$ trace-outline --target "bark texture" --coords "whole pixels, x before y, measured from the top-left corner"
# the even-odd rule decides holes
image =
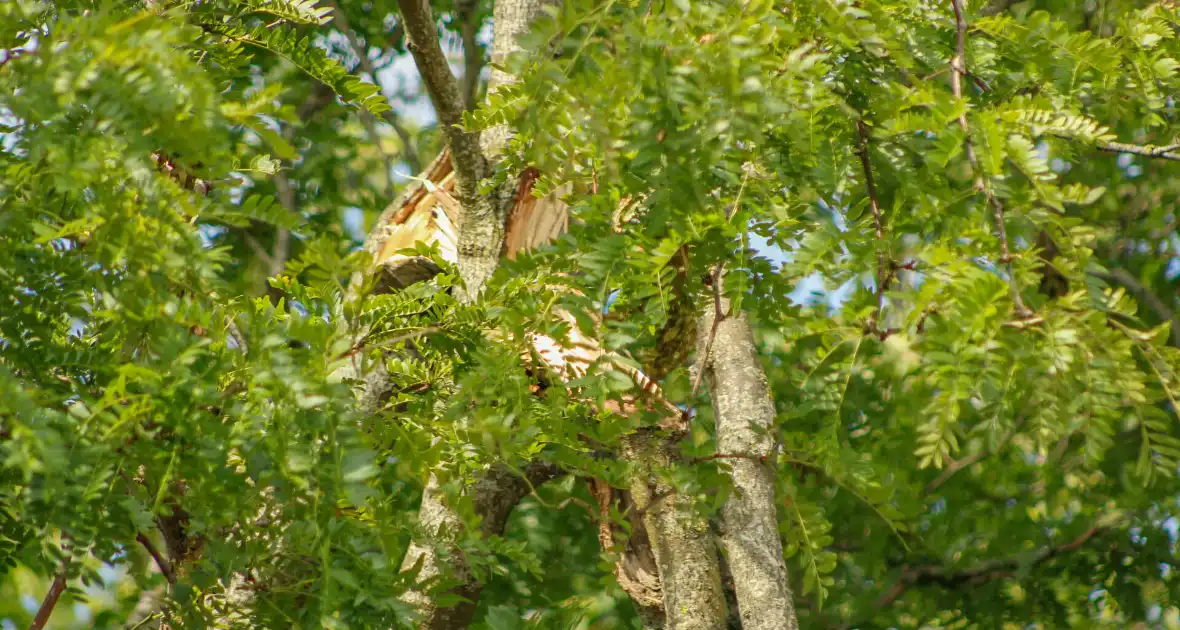
[[[458,226],[457,265],[466,289],[462,299],[475,300],[498,265],[504,244],[506,218],[515,193],[508,186],[489,194],[479,195],[479,182],[490,174],[492,165],[487,156],[494,156],[501,146],[481,148],[479,134],[465,132],[459,128],[466,101],[438,41],[435,19],[427,0],[399,0],[398,4],[411,43],[414,59],[432,100],[447,139],[462,215]],[[469,624],[483,584],[471,573],[458,553],[440,554],[441,548],[456,552],[449,544],[461,522],[446,503],[435,475],[430,475],[419,514],[420,523],[439,545],[413,541],[402,564],[404,570],[421,564],[420,577],[428,578],[449,573],[461,582],[453,591],[468,601],[450,609],[440,609],[426,592],[409,592],[405,598],[424,615],[419,628],[461,628]],[[501,535],[510,510],[518,503],[529,487],[521,478],[495,468],[469,490],[485,535]],[[495,35],[493,58],[501,57],[518,44],[514,40],[529,27],[542,5],[535,0],[506,0],[494,4]]]
[[[495,2],[493,12],[494,27],[493,38],[493,48],[491,59],[493,65],[489,81],[488,92],[492,93],[501,86],[515,82],[517,78],[504,67],[510,56],[523,50],[519,42],[520,37],[528,31],[534,21],[543,11],[546,6],[555,7],[560,5],[560,0],[511,0],[506,2]]]
[[[651,541],[640,513],[635,507],[629,492],[615,489],[605,482],[596,479],[590,481],[590,488],[598,504],[599,524],[599,543],[604,553],[615,555],[616,559],[613,572],[620,586],[633,602],[645,630],[662,630],[666,625],[659,571]],[[612,518],[612,506],[616,509],[626,523],[626,528],[616,526]]]
[[[427,583],[442,578],[458,581],[459,585],[449,591],[467,600],[451,608],[440,608],[431,592],[417,590],[407,593],[404,600],[415,606],[422,616],[419,628],[436,629],[463,628],[471,623],[483,584],[471,571],[462,557],[452,545],[462,524],[461,520],[444,501],[444,495],[436,476],[432,475],[424,492],[419,514],[419,523],[431,538],[425,541],[412,541],[403,561],[402,570],[409,570],[422,562],[417,581]],[[481,533],[486,536],[502,535],[511,511],[532,488],[554,477],[558,471],[553,465],[537,463],[526,467],[523,477],[505,467],[495,466],[476,482],[471,490],[475,511],[481,518]]]
[[[658,476],[658,469],[669,468],[678,462],[679,454],[674,441],[650,431],[641,431],[624,439],[623,456],[634,466],[630,494],[636,510],[640,514],[658,565],[666,624],[668,630],[703,630],[726,628],[726,609],[716,549],[708,521],[694,510],[691,499],[679,493]]]
[[[775,466],[774,422],[776,414],[765,373],[760,363],[748,320],[741,314],[730,315],[715,325],[716,311],[710,308],[699,320],[698,337],[704,362],[704,374],[713,400],[719,453],[731,467],[734,490],[722,510],[722,542],[733,579],[742,626],[746,630],[797,630],[797,624],[777,522],[775,500]],[[714,330],[716,335],[706,358],[704,348]],[[729,306],[723,303],[721,313]]]
[[[463,210],[458,242],[458,267],[465,286],[466,297],[471,300],[477,297],[497,266],[504,236],[505,200],[501,194],[480,195],[479,182],[490,174],[490,165],[481,146],[479,132],[465,132],[460,127],[465,106],[462,92],[439,42],[435,19],[428,0],[399,0],[398,4],[411,45],[411,50],[417,67],[429,94],[445,136],[455,174],[456,191]]]

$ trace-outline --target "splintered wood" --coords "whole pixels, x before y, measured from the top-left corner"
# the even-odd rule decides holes
[[[437,244],[442,258],[451,264],[458,261],[458,229],[462,219],[461,206],[454,196],[455,178],[449,155],[445,153],[437,158],[401,199],[382,216],[386,223],[379,228],[381,240],[376,248],[375,263],[381,267],[386,279],[383,285],[390,289],[400,289],[411,284],[429,279],[442,270],[427,257],[398,253],[419,243]],[[561,341],[536,333],[529,335],[530,355],[525,357],[529,364],[538,359],[546,371],[564,381],[576,379],[597,368],[618,370],[635,382],[641,395],[654,402],[673,418],[678,426],[682,420],[680,411],[665,398],[658,384],[637,369],[604,350],[596,338],[583,332],[572,315],[556,308],[554,313],[570,325],[568,339]],[[506,225],[503,255],[509,259],[553,241],[568,230],[568,205],[562,200],[572,189],[566,184],[542,197],[534,196],[533,191],[540,174],[535,168],[527,168],[518,177],[515,195]],[[625,407],[611,410],[627,413],[635,410],[637,401],[628,401]]]

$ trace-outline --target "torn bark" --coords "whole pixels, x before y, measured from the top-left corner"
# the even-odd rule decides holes
[[[619,585],[631,598],[645,630],[656,630],[664,628],[666,622],[658,567],[650,538],[628,492],[615,489],[605,482],[596,479],[590,481],[590,488],[598,504],[599,542],[604,553],[614,555],[616,559],[613,572]],[[612,516],[612,506],[626,523],[626,527],[617,527]]]
[[[716,311],[709,307],[698,321],[699,352],[704,364],[702,368],[713,402],[719,451],[730,457],[733,492],[722,509],[723,528],[722,541],[733,578],[743,627],[747,630],[794,630],[798,627],[780,538],[778,534],[775,502],[774,435],[775,410],[765,373],[760,363],[748,320],[740,313],[723,317],[715,328]],[[704,347],[712,332],[716,336],[707,355]],[[721,312],[727,311],[730,305],[723,300]]]

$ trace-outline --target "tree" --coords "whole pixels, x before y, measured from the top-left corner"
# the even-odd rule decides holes
[[[214,2],[17,2],[0,5],[0,613],[5,623],[40,627],[318,627],[1019,628],[1180,626],[1172,569],[1176,527],[1178,349],[1175,164],[1180,15],[1174,2],[996,1],[639,2],[218,0]],[[391,69],[412,60],[436,121],[414,119],[415,85],[392,87]]]

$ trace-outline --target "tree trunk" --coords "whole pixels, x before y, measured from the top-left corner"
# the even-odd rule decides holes
[[[412,569],[418,562],[422,562],[418,582],[443,577],[459,581],[459,585],[449,592],[466,600],[455,606],[446,608],[438,606],[432,592],[410,591],[403,599],[417,608],[422,615],[422,621],[418,627],[433,629],[463,628],[470,624],[478,603],[482,582],[472,574],[461,554],[451,547],[463,523],[444,501],[444,494],[435,475],[431,476],[424,493],[419,513],[419,523],[434,540],[412,542],[403,561],[402,571]],[[523,471],[527,479],[503,466],[494,467],[475,483],[471,491],[476,512],[482,517],[481,533],[487,536],[502,534],[511,511],[530,490],[555,476],[557,468],[544,464],[532,464]],[[441,556],[438,546],[448,551],[446,558]]]
[[[434,17],[427,0],[399,0],[398,5],[412,45],[413,55],[446,137],[462,214],[458,227],[457,266],[464,283],[463,300],[475,300],[498,265],[504,244],[505,226],[514,196],[511,186],[481,196],[478,183],[490,174],[508,130],[492,129],[482,135],[464,132],[458,127],[465,107],[462,92],[440,48]],[[462,522],[446,503],[437,477],[431,474],[426,486],[419,515],[420,524],[439,546],[413,541],[402,563],[403,571],[420,565],[420,578],[447,575],[461,581],[451,592],[464,598],[465,602],[453,608],[440,608],[428,592],[410,591],[404,598],[423,614],[419,628],[462,628],[469,624],[483,586],[479,578],[471,573],[458,550],[450,546]],[[468,489],[477,513],[482,519],[483,535],[501,535],[511,510],[525,494],[529,486],[516,476],[495,468]],[[515,39],[527,30],[544,3],[539,0],[500,0],[494,6],[495,37],[492,58],[497,61],[520,48]],[[513,79],[501,72],[493,72],[489,93]],[[443,559],[440,547],[449,551]]]
[[[663,630],[666,625],[659,571],[652,543],[640,514],[635,508],[629,492],[615,489],[602,480],[592,479],[588,485],[598,504],[599,542],[604,553],[616,556],[613,572],[619,585],[632,601],[645,630]],[[626,527],[616,527],[612,517],[612,506],[626,523]]]
[[[730,466],[734,490],[722,510],[722,541],[733,578],[742,625],[745,630],[796,630],[797,624],[777,522],[775,499],[775,410],[765,373],[760,363],[748,320],[741,314],[726,315],[715,325],[717,310],[709,309],[699,320],[698,343],[714,408],[719,454]],[[729,305],[722,299],[720,310],[723,314]]]
[[[658,477],[657,470],[670,468],[680,462],[675,442],[666,436],[642,431],[625,438],[622,455],[633,465],[630,493],[635,509],[640,513],[658,565],[666,624],[668,630],[712,630],[726,628],[726,609],[716,548],[707,520],[693,508],[691,497],[684,496]]]

